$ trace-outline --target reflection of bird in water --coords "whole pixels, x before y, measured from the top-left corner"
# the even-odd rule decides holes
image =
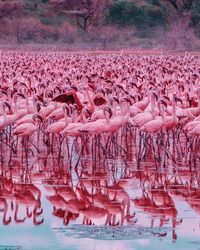
[[[54,208],[53,213],[54,216],[58,217],[63,219],[63,223],[64,225],[68,225],[70,221],[76,220],[79,216],[79,214],[73,213],[68,211],[64,209],[58,209]]]
[[[0,205],[1,209],[0,211],[3,212],[3,224],[6,225],[10,224],[11,222],[11,217],[10,215],[7,219],[8,207],[8,205],[6,199],[2,197],[0,197]]]
[[[155,218],[159,216],[160,218],[160,224],[161,228],[164,224],[164,223],[169,221],[170,218],[172,222],[172,228],[173,228],[172,232],[172,236],[173,240],[177,240],[177,237],[175,229],[178,224],[182,222],[182,220],[177,220],[177,215],[178,213],[173,200],[169,194],[169,193],[164,190],[160,188],[158,189],[153,189],[148,191],[148,193],[144,192],[141,198],[137,198],[132,200],[137,207],[141,208],[146,212],[150,213],[152,216],[152,225],[151,225],[153,228],[154,218]]]
[[[25,222],[26,218],[30,218],[33,217],[33,222],[35,225],[39,225],[43,223],[44,222],[44,218],[42,218],[39,220],[37,220],[37,217],[41,215],[43,213],[43,209],[41,207],[41,203],[40,199],[41,197],[41,193],[39,189],[37,188],[32,184],[30,184],[30,187],[29,187],[25,185],[20,185],[18,188],[17,186],[15,192],[14,190],[15,207],[15,211],[14,218],[17,223],[21,223]],[[26,207],[26,215],[21,219],[18,218],[19,207],[22,206]],[[38,195],[37,196],[37,198],[35,198],[34,194]]]
[[[46,198],[50,201],[54,208],[59,209],[61,209],[66,206],[65,205],[66,202],[64,198],[61,198],[63,197],[57,194],[54,195],[50,196],[46,196]]]
[[[67,201],[72,200],[77,198],[76,194],[73,189],[73,188],[69,186],[67,186],[61,187],[63,186],[59,187],[56,188],[56,192],[66,200],[64,201]]]
[[[91,205],[90,206],[83,209],[80,209],[80,213],[85,216],[84,217],[83,224],[91,225],[92,224],[92,220],[98,219],[102,219],[106,217],[107,218],[106,221],[108,220],[108,211],[106,209],[98,207]]]
[[[1,185],[0,192],[0,202],[2,207],[3,205],[2,212],[4,212],[3,219],[3,224],[7,225],[11,223],[13,219],[13,222],[18,223],[23,223],[28,219],[32,218],[34,226],[35,225],[39,225],[43,223],[45,219],[41,217],[43,210],[41,207],[41,193],[40,189],[33,184],[29,184],[29,185],[21,183],[15,183],[12,179],[4,177],[2,177],[0,181]],[[13,217],[12,219],[12,214],[8,217],[6,213],[13,213]],[[23,218],[19,218],[19,213],[21,217]]]

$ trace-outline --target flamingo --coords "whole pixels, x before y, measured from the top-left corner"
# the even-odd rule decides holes
[[[64,128],[68,126],[69,122],[69,117],[68,119],[69,114],[69,110],[66,105],[67,104],[64,104],[62,109],[62,113],[64,113],[65,118],[53,123],[46,128],[46,132],[50,133],[59,134],[60,134],[60,133]]]
[[[33,134],[38,128],[35,124],[31,123],[24,123],[22,124],[21,124],[15,128],[13,133],[16,135],[24,137],[27,137]],[[33,119],[35,123],[39,120],[41,123],[42,119],[39,115],[33,115]]]

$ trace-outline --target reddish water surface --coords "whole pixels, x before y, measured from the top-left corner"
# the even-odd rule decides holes
[[[68,149],[71,157],[67,156],[66,144],[64,144],[60,155],[55,146],[50,153],[44,148],[38,152],[34,147],[29,145],[29,151],[24,148],[18,149],[18,156],[10,156],[9,148],[3,147],[4,155],[1,159],[0,198],[0,217],[1,221],[0,234],[1,249],[116,249],[200,249],[199,235],[200,231],[200,182],[198,166],[190,166],[182,164],[162,166],[157,164],[150,158],[138,166],[133,149],[126,159],[122,153],[98,157],[98,146],[92,149],[97,151],[91,158],[91,145],[86,143],[84,154],[78,154],[80,145],[75,143],[73,138],[68,138]]]

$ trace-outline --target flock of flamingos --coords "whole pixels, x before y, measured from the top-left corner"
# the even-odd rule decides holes
[[[34,148],[39,154],[43,148],[42,145],[46,146],[48,155],[58,150],[59,158],[67,154],[69,162],[72,166],[72,154],[74,150],[74,143],[78,142],[80,148],[76,150],[79,157],[78,165],[82,156],[90,151],[95,164],[98,159],[121,156],[125,159],[134,157],[138,165],[152,156],[157,164],[166,165],[169,160],[176,164],[181,160],[187,160],[192,164],[199,159],[200,108],[199,61],[199,57],[186,54],[182,56],[125,56],[115,55],[111,56],[97,55],[67,55],[63,53],[2,53],[1,57],[0,114],[1,146],[1,156],[10,153],[9,162],[24,149],[30,151]],[[65,143],[67,145],[65,149],[62,148]],[[132,144],[132,150],[127,149]]]
[[[183,181],[177,180],[176,174],[184,166],[189,166],[190,170],[189,175],[193,174],[191,168],[195,169],[200,157],[199,139],[200,129],[200,101],[199,56],[187,54],[183,55],[112,55],[68,54],[60,52],[5,52],[0,54],[0,175],[0,205],[3,209],[3,224],[10,224],[12,219],[8,212],[13,210],[15,222],[20,223],[31,217],[36,225],[43,223],[41,200],[40,202],[41,190],[32,182],[44,180],[48,194],[47,198],[53,206],[53,214],[63,219],[65,225],[82,214],[84,224],[93,224],[93,220],[105,218],[105,224],[116,225],[136,223],[135,215],[131,209],[133,205],[151,214],[152,220],[156,214],[160,214],[160,226],[172,218],[173,239],[176,239],[175,226],[183,221],[177,218],[177,210],[171,194],[181,196],[195,209],[199,210],[192,202],[199,196],[197,184],[191,183],[190,176]],[[131,199],[125,190],[138,185],[143,189],[141,197]],[[164,173],[157,177],[153,168],[173,168],[173,179]],[[74,189],[72,174],[74,170],[79,181]],[[18,212],[21,206],[25,208],[25,215],[19,219]],[[115,173],[117,168],[121,169],[121,178],[116,178]],[[151,189],[145,190],[146,182],[150,185]],[[178,184],[179,190],[173,189]]]

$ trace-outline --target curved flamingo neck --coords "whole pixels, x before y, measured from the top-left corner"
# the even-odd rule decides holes
[[[6,111],[5,108],[5,104],[1,103],[2,107],[3,116],[3,120],[2,125],[5,126],[6,125],[7,117]]]
[[[104,111],[104,116],[108,124],[110,124],[110,118],[109,118],[107,113],[104,109],[103,113]]]
[[[29,102],[28,95],[26,90],[24,90],[25,101],[27,112],[30,113],[31,112]]]
[[[175,100],[173,100],[172,107],[172,111],[173,121],[176,122],[177,122],[177,117],[176,108],[176,104]]]
[[[69,124],[69,120],[66,110],[64,110],[64,111],[65,125],[67,126]]]
[[[117,109],[117,105],[115,101],[112,106],[113,106],[113,114],[115,117]]]
[[[162,117],[162,121],[165,125],[166,117],[165,112],[162,106],[160,106],[159,110],[160,108],[161,119]]]
[[[14,108],[13,109],[15,114],[18,113],[19,113],[18,106],[17,96],[14,96],[13,102]]]
[[[18,223],[23,223],[26,219],[26,217],[25,217],[22,219],[18,219],[18,214],[19,206],[17,201],[16,200],[16,204],[14,216],[14,220]]]
[[[152,94],[151,98],[150,102],[151,100],[151,113],[154,120],[155,118],[155,98],[153,96]]]
[[[84,110],[84,108],[81,113],[81,120],[83,123],[84,125],[87,121]]]
[[[86,91],[86,95],[89,102],[89,109],[92,114],[95,110],[95,106],[93,101],[89,93],[88,88]]]
[[[125,124],[128,120],[130,117],[130,105],[127,101],[126,105],[126,109],[124,110],[123,117],[123,123]]]
[[[4,225],[8,225],[11,221],[11,217],[9,216],[8,220],[6,217],[7,217],[8,209],[8,205],[6,201],[5,200],[4,207],[3,222]]]

